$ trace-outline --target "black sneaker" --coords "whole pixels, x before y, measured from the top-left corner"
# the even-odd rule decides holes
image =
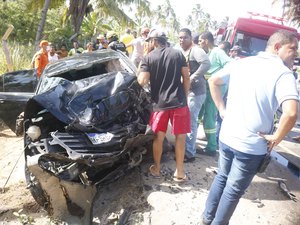
[[[185,155],[184,159],[184,163],[190,163],[195,161],[195,157],[186,157]]]
[[[214,157],[212,156],[216,156],[216,151],[209,150],[205,149],[201,149],[203,148],[199,149],[197,147],[196,151],[197,153],[203,155],[210,156]]]

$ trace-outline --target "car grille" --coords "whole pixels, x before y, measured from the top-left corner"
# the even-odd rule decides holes
[[[65,149],[70,158],[74,160],[77,159],[85,159],[90,158],[88,159],[95,158],[110,157],[119,153],[126,140],[128,135],[127,130],[122,130],[121,132],[115,133],[111,141],[107,143],[104,143],[100,145],[93,145],[88,138],[85,133],[72,133],[52,132],[51,135],[53,139],[48,143],[51,145],[59,145]]]

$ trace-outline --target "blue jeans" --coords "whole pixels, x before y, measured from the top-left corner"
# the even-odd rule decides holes
[[[209,194],[206,202],[205,209],[203,215],[203,220],[208,223],[211,223],[211,225],[227,225],[240,199],[250,184],[253,178],[257,172],[257,170],[265,155],[252,155],[240,152],[220,142],[219,145],[220,149],[219,152],[218,173],[215,178],[211,186]]]
[[[190,158],[195,156],[196,152],[195,144],[196,142],[198,126],[198,115],[203,104],[205,100],[206,96],[206,94],[199,95],[195,96],[193,93],[189,93],[188,98],[188,106],[190,111],[191,127],[191,133],[188,133],[186,139],[186,149],[185,154],[187,158]]]

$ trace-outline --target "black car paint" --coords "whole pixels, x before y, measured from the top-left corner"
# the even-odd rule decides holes
[[[19,115],[24,111],[25,106],[27,102],[34,94],[38,81],[34,68],[29,70],[25,70],[12,72],[4,74],[0,76],[0,117],[12,131],[16,132],[16,120]]]
[[[24,114],[25,171],[27,184],[33,196],[39,204],[44,206],[51,215],[67,220],[71,217],[75,217],[83,224],[91,224],[90,210],[86,209],[83,203],[88,200],[92,204],[93,196],[89,196],[88,190],[85,186],[98,186],[111,182],[126,173],[130,169],[138,165],[142,161],[142,157],[153,136],[145,133],[151,110],[150,94],[137,83],[135,67],[124,54],[110,50],[101,50],[95,52],[67,58],[48,65],[42,74],[36,89],[34,93],[21,94],[16,95],[26,103]],[[93,143],[93,135],[109,134],[110,138],[103,142]],[[36,138],[32,138],[28,133],[29,128],[35,126],[40,128],[41,134]],[[82,187],[81,198],[77,198],[78,194],[72,195],[78,185]],[[64,187],[53,192],[49,189],[49,185],[57,187]],[[63,215],[55,208],[60,206],[67,215]],[[80,215],[73,210],[75,205],[81,211]],[[59,199],[53,197],[52,195],[62,195]],[[13,92],[1,96],[11,96]],[[44,179],[46,173],[49,178]],[[19,105],[20,110],[24,107]],[[33,96],[27,101],[30,95]]]

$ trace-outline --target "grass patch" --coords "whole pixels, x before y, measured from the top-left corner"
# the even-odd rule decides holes
[[[29,44],[27,46],[21,45],[15,42],[8,42],[8,46],[11,60],[13,64],[13,71],[27,69],[31,68],[31,61],[34,54],[35,53],[34,46]],[[4,73],[8,72],[7,64],[5,55],[3,50],[3,46],[1,43],[0,50],[0,75]]]

